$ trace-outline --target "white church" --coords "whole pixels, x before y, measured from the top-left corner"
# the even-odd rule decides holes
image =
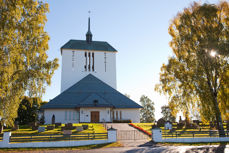
[[[116,90],[116,56],[117,50],[108,43],[104,41],[92,41],[92,34],[90,30],[90,17],[88,20],[88,31],[86,34],[86,40],[70,40],[61,47],[62,61],[61,84],[61,93],[42,107],[44,111],[45,123],[47,124],[51,124],[54,117],[56,122],[63,123],[78,123],[89,122],[93,123],[104,122],[112,122],[115,120],[130,120],[133,122],[140,122],[140,112],[141,106]]]

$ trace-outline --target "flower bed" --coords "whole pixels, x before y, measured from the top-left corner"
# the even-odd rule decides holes
[[[149,136],[152,136],[152,134],[142,128],[137,126],[132,123],[129,123],[129,125],[143,132]]]

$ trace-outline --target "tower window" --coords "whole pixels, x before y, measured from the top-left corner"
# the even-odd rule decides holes
[[[89,61],[88,69],[90,72],[91,68],[91,53],[89,51],[88,55]]]
[[[104,54],[104,58],[105,70],[106,73],[106,68],[107,64],[106,66],[107,62],[107,56],[105,52]]]
[[[93,63],[92,64],[92,71],[95,71],[94,60],[94,51],[92,54]]]
[[[84,67],[86,72],[87,70],[87,52],[85,52],[85,66]]]
[[[75,58],[75,53],[76,52],[72,51],[72,70],[74,70],[74,66]]]

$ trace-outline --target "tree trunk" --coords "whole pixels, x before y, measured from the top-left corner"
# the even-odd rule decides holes
[[[0,122],[0,133],[4,132],[3,131],[3,126]]]
[[[216,116],[217,126],[220,138],[221,137],[225,137],[225,133],[222,121],[221,113],[219,109],[217,98],[217,97],[214,96],[214,100],[215,112]]]

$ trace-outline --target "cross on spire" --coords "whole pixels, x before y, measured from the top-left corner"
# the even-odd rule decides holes
[[[88,43],[92,42],[92,34],[90,30],[90,15],[91,11],[88,11],[89,15],[88,20],[88,30],[86,34],[86,40]]]

